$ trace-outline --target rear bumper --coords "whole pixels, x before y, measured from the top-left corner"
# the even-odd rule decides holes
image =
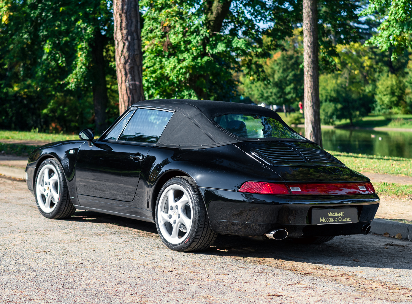
[[[260,195],[205,188],[202,191],[208,212],[210,222],[213,229],[216,233],[247,236],[255,236],[262,235],[276,229],[283,228],[288,231],[289,237],[296,238],[306,236],[332,236],[364,233],[364,228],[372,222],[379,205],[379,199],[377,195],[326,196],[288,196]],[[311,223],[312,208],[331,208],[349,206],[356,208],[358,212],[358,222],[345,224],[328,224],[316,225]]]

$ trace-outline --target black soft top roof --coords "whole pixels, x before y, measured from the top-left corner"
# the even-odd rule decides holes
[[[174,114],[162,134],[157,144],[159,146],[176,147],[186,149],[215,147],[239,142],[242,140],[229,132],[218,126],[212,119],[216,116],[228,113],[243,113],[258,114],[276,118],[280,120],[279,116],[274,112],[268,109],[254,105],[243,104],[218,101],[206,101],[175,99],[159,99],[140,102],[133,105],[133,107],[155,108],[173,111]]]

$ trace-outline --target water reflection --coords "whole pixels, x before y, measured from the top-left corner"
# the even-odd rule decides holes
[[[393,131],[385,132],[369,130],[356,130],[334,129],[322,129],[322,137],[324,149],[334,151],[375,155],[384,156],[403,157],[412,159],[412,132],[395,132]],[[304,128],[293,128],[300,134],[304,135]]]

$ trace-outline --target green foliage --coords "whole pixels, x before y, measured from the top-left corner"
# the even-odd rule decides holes
[[[235,98],[236,92],[236,83],[232,76],[233,72],[239,71],[241,58],[245,68],[252,64],[251,57],[258,57],[265,53],[265,48],[263,44],[262,35],[266,33],[276,41],[292,31],[290,21],[281,22],[286,18],[281,18],[287,11],[284,5],[286,1],[250,1],[244,0],[236,1],[164,0],[155,1],[143,0],[140,5],[145,8],[144,19],[145,24],[142,33],[142,44],[144,52],[144,68],[143,73],[146,98],[189,98],[231,100]],[[212,2],[214,8],[232,3],[229,9],[216,14],[212,13],[209,6]],[[264,23],[269,25],[272,21],[271,29],[275,28],[278,30],[269,32],[267,28],[260,26]],[[221,27],[217,19],[221,20]]]
[[[370,99],[360,91],[354,89],[355,86],[349,86],[347,79],[342,78],[338,72],[333,74],[325,75],[320,76],[320,82],[319,86],[321,106],[321,119],[322,123],[332,125],[336,124],[336,121],[342,119],[349,119],[351,126],[353,121],[367,114],[368,104],[370,103]]]
[[[54,1],[26,0],[22,1],[14,0],[0,1],[0,11],[3,19],[0,25],[0,98],[2,102],[0,106],[0,127],[27,130],[36,127],[47,131],[52,124],[65,131],[75,131],[81,126],[91,125],[93,118],[93,104],[91,98],[93,80],[92,69],[93,65],[91,52],[96,34],[99,32],[106,37],[106,62],[114,62],[114,53],[109,49],[114,47],[113,38],[112,2],[108,0],[94,1],[82,1],[62,0]],[[107,64],[106,69],[108,76],[115,75],[115,70],[112,65]],[[117,97],[111,103],[117,103]]]
[[[262,76],[263,80],[255,82],[253,77],[243,76],[241,80],[243,84],[242,88],[244,95],[249,96],[256,103],[262,103],[274,105],[288,105],[297,104],[303,100],[303,66],[302,68],[303,59],[301,55],[293,51],[286,52],[279,52],[273,55],[272,58],[266,60],[263,64],[265,74]]]
[[[386,74],[381,77],[377,84],[377,89],[375,97],[377,102],[375,109],[375,113],[380,114],[405,114],[409,113],[410,109],[406,102],[406,85],[403,79],[397,76],[392,74]]]
[[[296,113],[292,113],[287,117],[286,121],[288,125],[295,125],[302,124],[303,122],[303,117],[302,113],[298,112],[294,112]]]
[[[369,6],[361,14],[365,16],[370,15],[374,15],[381,23],[377,30],[377,34],[372,37],[369,41],[369,43],[378,46],[382,51],[393,50],[392,58],[394,59],[398,56],[402,54],[404,50],[412,47],[412,42],[411,38],[412,30],[412,21],[411,17],[412,13],[412,4],[410,0],[398,0],[394,1],[380,0],[369,0]]]

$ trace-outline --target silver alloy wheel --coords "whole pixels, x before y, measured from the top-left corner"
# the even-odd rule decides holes
[[[192,226],[193,212],[193,203],[187,191],[181,186],[177,184],[172,184],[163,191],[159,201],[157,213],[158,226],[164,239],[168,242],[175,245],[180,243],[185,240],[189,233]]]
[[[59,177],[56,168],[50,164],[46,164],[41,170],[38,175],[36,185],[36,193],[38,205],[44,213],[51,213],[56,207],[60,197],[59,190]]]

